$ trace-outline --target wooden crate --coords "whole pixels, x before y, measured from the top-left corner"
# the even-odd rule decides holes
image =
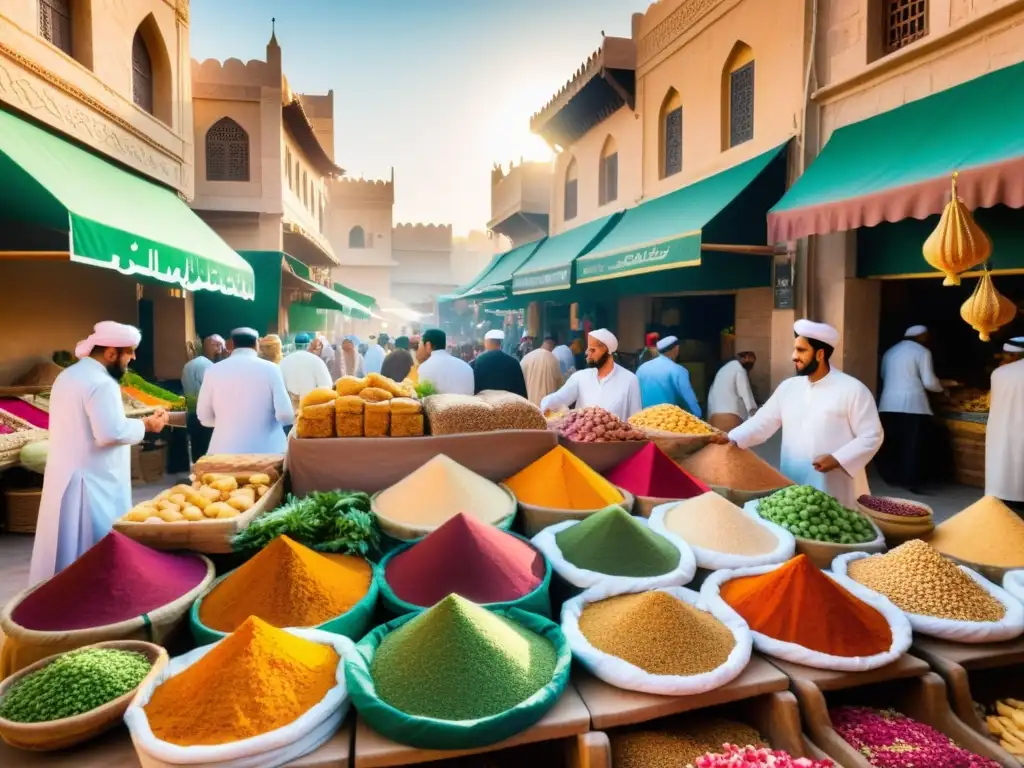
[[[141,523],[119,520],[114,523],[113,528],[127,536],[154,549],[167,550],[186,549],[206,554],[226,554],[232,552],[231,540],[233,536],[250,525],[253,520],[278,506],[283,498],[285,479],[283,476],[249,509],[236,517],[224,520],[207,520],[192,522],[164,523]]]
[[[985,424],[954,419],[943,419],[942,422],[947,429],[950,436],[954,463],[954,474],[956,482],[973,487],[985,488],[985,442],[987,429]]]

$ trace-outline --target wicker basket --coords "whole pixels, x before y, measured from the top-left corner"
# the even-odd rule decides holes
[[[154,444],[154,447],[149,450],[144,450],[143,445],[139,444],[132,446],[131,460],[131,475],[133,482],[145,485],[156,483],[164,478],[167,458],[167,444],[161,441]]]
[[[35,533],[40,506],[42,490],[34,487],[34,489],[6,489],[4,493],[6,514],[6,531],[10,533]]]

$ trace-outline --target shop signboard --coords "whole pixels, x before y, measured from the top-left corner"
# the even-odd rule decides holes
[[[690,233],[668,240],[640,245],[630,249],[584,256],[577,260],[577,281],[582,283],[676,268],[700,265],[700,231]]]
[[[795,309],[795,297],[792,262],[788,260],[782,261],[776,261],[774,267],[774,308],[778,310]]]
[[[522,293],[568,289],[570,285],[570,277],[571,263],[554,269],[518,274],[513,277],[512,287],[514,293]]]

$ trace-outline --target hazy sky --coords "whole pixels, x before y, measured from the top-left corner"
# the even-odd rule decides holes
[[[631,13],[646,10],[646,0],[259,0],[191,0],[191,55],[197,59],[263,59],[274,16],[286,75],[294,91],[316,93],[335,92],[336,160],[353,177],[384,178],[394,165],[396,181],[395,221],[452,223],[457,234],[485,226],[490,214],[490,171],[493,162],[551,157],[543,141],[529,132],[529,117],[546,103],[601,42],[601,30],[612,36],[630,36]]]

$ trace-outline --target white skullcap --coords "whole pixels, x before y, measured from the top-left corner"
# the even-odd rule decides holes
[[[255,329],[248,327],[240,327],[232,330],[230,335],[233,337],[236,336],[245,336],[257,339],[259,339],[259,334]]]
[[[485,335],[485,340],[503,341],[505,339],[505,335],[503,331],[499,329],[493,329],[488,331]]]
[[[1015,337],[1010,339],[1008,343],[1004,344],[1003,349],[1004,352],[1019,354],[1024,354],[1024,337]]]
[[[618,346],[618,341],[614,334],[605,328],[590,331],[589,336],[595,339],[607,347],[609,354],[616,353]]]
[[[905,338],[912,338],[923,335],[928,332],[927,326],[922,325],[914,325],[907,329],[905,333]]]
[[[76,358],[81,359],[89,356],[94,347],[134,348],[138,346],[142,337],[140,330],[133,326],[110,321],[102,321],[94,325],[94,332],[87,338],[79,342],[74,349]]]
[[[795,322],[793,328],[797,336],[821,342],[835,348],[838,344],[840,337],[838,331],[834,328],[826,324],[813,322],[805,319],[802,319]]]
[[[659,352],[665,351],[678,344],[678,338],[675,336],[669,336],[657,342],[657,348]]]

